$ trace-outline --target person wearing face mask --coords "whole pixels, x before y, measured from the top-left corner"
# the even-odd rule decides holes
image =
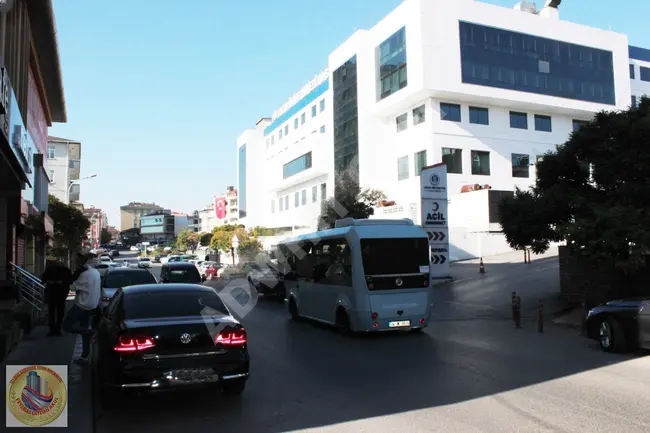
[[[82,353],[80,358],[74,361],[79,364],[87,364],[90,348],[90,340],[93,332],[90,325],[93,317],[100,303],[101,295],[101,278],[99,273],[93,266],[96,262],[96,256],[89,254],[77,254],[77,268],[73,276],[73,284],[75,291],[75,303],[68,312],[63,322],[63,330],[69,333],[76,333],[82,335]]]

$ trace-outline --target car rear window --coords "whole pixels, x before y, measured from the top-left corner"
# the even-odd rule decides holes
[[[144,269],[140,272],[135,271],[129,272],[111,272],[106,276],[105,287],[112,288],[119,288],[132,285],[147,284],[156,284],[157,282],[155,278],[151,273]]]
[[[169,273],[169,283],[201,283],[201,276],[196,268],[189,268],[177,269],[171,269]]]
[[[125,315],[125,319],[144,319],[170,317],[181,317],[219,314],[228,315],[229,313],[226,307],[219,297],[215,292],[183,290],[175,291],[154,291],[147,292],[126,294],[124,303]]]

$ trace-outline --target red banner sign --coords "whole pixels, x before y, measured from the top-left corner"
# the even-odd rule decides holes
[[[226,218],[226,208],[227,202],[225,197],[216,197],[215,200],[215,210],[216,216],[218,219],[222,219]]]

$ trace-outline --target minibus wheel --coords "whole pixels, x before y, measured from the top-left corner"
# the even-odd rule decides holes
[[[352,334],[349,318],[344,308],[340,307],[337,311],[336,318],[336,325],[339,331],[343,335],[348,336]]]

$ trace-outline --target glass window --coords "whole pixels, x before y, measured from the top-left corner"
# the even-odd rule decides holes
[[[284,198],[284,209],[287,210],[289,209],[289,197],[287,194]]]
[[[512,176],[518,178],[529,178],[529,170],[530,164],[529,159],[529,155],[521,154],[514,154],[514,152],[511,156],[512,166]]]
[[[487,151],[476,151],[472,150],[471,153],[471,158],[472,164],[471,168],[472,172],[471,175],[483,175],[490,176],[490,153]]]
[[[320,127],[320,133],[325,133],[326,130],[325,125],[324,125]]]
[[[283,165],[283,178],[285,179],[292,176],[297,174],[312,167],[312,154],[313,153],[309,152]]]
[[[304,124],[306,121],[306,113],[303,112],[301,115],[301,124]]]
[[[407,129],[407,115],[406,113],[401,115],[396,118],[396,128],[397,132],[399,132]]]
[[[297,117],[294,120],[294,129],[297,129],[299,125],[299,121]]]
[[[631,64],[629,65],[630,79],[635,79],[635,68],[634,64]]]
[[[201,283],[201,276],[196,267],[188,267],[181,269],[171,269],[166,275],[165,282],[174,283],[199,284]]]
[[[357,67],[356,56],[355,55],[334,71],[332,75],[333,87],[332,93],[333,97],[333,122],[332,129],[334,145],[334,179],[339,179],[344,172],[352,173],[354,182],[359,182],[358,158],[359,150],[358,127]],[[338,184],[335,180],[333,196],[337,197]]]
[[[366,276],[373,275],[420,274],[420,268],[425,267],[428,269],[430,261],[429,252],[429,246],[426,238],[384,238],[380,239],[361,239],[360,243],[364,273]]]
[[[303,261],[307,262],[307,266],[302,268],[307,272],[304,276],[309,277],[308,273],[311,269],[314,281],[320,284],[344,286],[352,286],[352,262],[350,249],[345,240],[346,239],[329,239],[311,246],[311,252]],[[297,267],[301,268],[300,263]]]
[[[489,125],[489,112],[487,108],[474,107],[470,106],[469,109],[470,119],[470,123],[474,124]]]
[[[466,22],[459,22],[461,61],[461,75],[463,83],[517,91],[613,105],[616,103],[613,58],[613,52],[594,48]]]
[[[239,217],[243,219],[246,215],[247,207],[247,177],[246,173],[247,163],[246,164],[247,157],[246,148],[246,144],[243,144],[239,150],[239,155],[238,162],[239,166],[238,175],[238,185]]]
[[[321,200],[323,201],[327,199],[327,187],[326,183],[322,183],[320,186],[321,194]]]
[[[305,189],[304,188],[301,192],[301,203],[302,205],[306,205],[307,203],[307,190]]]
[[[325,101],[326,100],[322,99],[319,104],[320,108],[320,112],[323,112],[325,108]]]
[[[646,67],[640,67],[640,80],[648,82],[650,82],[650,68]]]
[[[414,154],[414,176],[419,176],[422,169],[423,168],[427,166],[427,154],[426,150],[424,150]]]
[[[142,319],[172,317],[182,317],[195,316],[200,317],[206,307],[217,313],[229,316],[229,312],[217,294],[211,291],[200,291],[184,290],[179,292],[164,291],[127,294],[124,298],[125,319]]]
[[[295,208],[299,207],[300,203],[300,196],[299,192],[296,191],[294,194],[294,206]]]
[[[315,184],[312,188],[312,203],[314,203],[318,201],[318,186],[316,185]]]
[[[317,114],[317,109],[316,105],[313,105],[311,109],[311,113],[312,117],[315,117]]]
[[[631,106],[634,108],[638,107],[637,106],[637,97],[634,95],[632,95],[631,98]]]
[[[48,146],[48,158],[51,159],[55,158],[55,146]]]
[[[283,129],[280,129],[279,132],[279,139],[280,141],[283,137]]]
[[[527,119],[527,113],[518,112],[514,112],[510,111],[510,127],[517,129],[528,129]]]
[[[412,110],[413,120],[413,124],[416,125],[420,124],[425,122],[425,105],[422,105]]]
[[[377,52],[379,72],[378,100],[383,99],[407,86],[407,67],[405,26],[379,45]]]
[[[408,155],[398,158],[397,162],[398,168],[398,180],[403,180],[409,178],[409,174]]]
[[[589,122],[580,120],[575,120],[575,118],[572,122],[573,130],[574,132],[584,127],[589,124]]]
[[[443,146],[442,151],[442,162],[446,164],[447,168],[447,172],[450,174],[462,174],[462,149],[444,148]]]
[[[440,108],[441,120],[450,121],[461,122],[461,106],[457,104],[444,103],[440,103]]]
[[[284,132],[285,136],[288,135],[289,131],[289,126],[288,124],[284,126]]]
[[[549,116],[539,115],[535,115],[535,128],[537,131],[552,132],[552,124],[551,117]]]

